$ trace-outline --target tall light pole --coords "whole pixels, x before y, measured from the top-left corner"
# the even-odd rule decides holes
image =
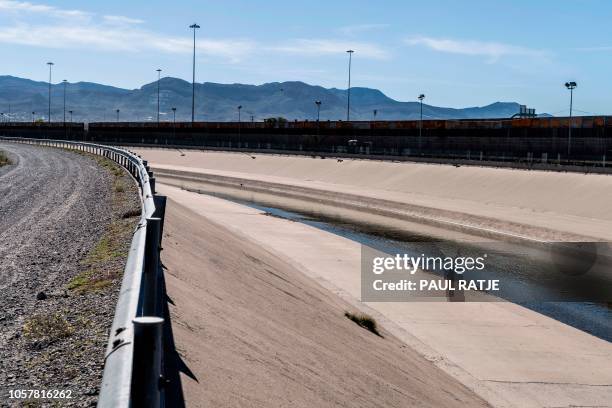
[[[196,29],[200,28],[200,26],[196,23],[193,24],[188,27],[193,29],[193,69],[192,74],[193,72],[192,79],[192,121],[191,119],[192,124],[194,123],[195,115],[195,59],[196,33]]]
[[[70,115],[70,123],[74,122],[73,121],[73,110],[70,110],[68,111]]]
[[[347,121],[350,121],[350,102],[351,82],[351,71],[352,55],[354,52],[354,50],[348,50],[346,51],[349,55],[348,76],[348,80],[347,101]]]
[[[120,109],[116,109],[116,122],[119,122],[119,119]]]
[[[63,121],[65,127],[66,121],[66,90],[67,80],[65,79],[62,81],[63,85]]]
[[[34,111],[32,111],[32,123],[34,123],[35,119],[34,120],[36,112]]]
[[[419,94],[418,98],[420,102],[420,111],[419,132],[419,138],[418,143],[419,153],[421,153],[422,149],[422,134],[423,114],[423,100],[426,96],[423,94]]]
[[[320,111],[321,103],[323,103],[319,100],[318,99],[315,103],[317,107],[317,122],[321,121],[320,120]]]
[[[571,153],[571,146],[572,128],[572,124],[573,102],[573,90],[577,87],[577,83],[573,81],[571,82],[567,82],[565,83],[565,87],[570,90],[570,106],[569,127],[568,144],[567,148],[568,156],[568,160]]]
[[[48,122],[51,123],[51,91],[52,71],[52,66],[55,64],[52,62],[46,62],[49,67],[49,72],[48,93]]]
[[[159,127],[160,117],[160,87],[161,69],[157,69],[156,71],[158,72],[157,91],[157,123]]]

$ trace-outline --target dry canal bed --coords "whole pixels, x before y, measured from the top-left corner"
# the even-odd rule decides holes
[[[136,184],[127,173],[105,159],[59,149],[0,143],[0,149],[6,153],[12,164],[0,168],[0,405],[17,405],[9,399],[11,390],[65,390],[64,396],[72,396],[59,405],[95,406],[101,380],[104,352],[129,245],[140,210]]]

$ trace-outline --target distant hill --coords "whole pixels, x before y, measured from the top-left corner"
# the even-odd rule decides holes
[[[257,122],[265,118],[282,116],[290,120],[316,119],[316,99],[321,101],[321,120],[345,120],[347,90],[333,88],[329,89],[300,82],[268,83],[261,85],[207,83],[196,83],[196,120],[217,121],[238,121],[237,106],[242,105],[241,120],[250,121],[252,115]],[[119,117],[120,121],[139,121],[156,120],[157,102],[157,82],[147,84],[138,89],[129,90],[88,82],[66,84],[67,110],[74,110],[73,121],[116,121],[116,109],[120,110]],[[35,117],[46,119],[48,107],[48,83],[35,81],[11,76],[0,76],[0,111],[8,113],[10,104],[13,120],[31,120],[31,112],[36,111]],[[379,120],[402,120],[419,118],[420,111],[419,102],[402,102],[391,99],[378,90],[368,88],[356,87],[351,89],[351,120],[371,120],[375,109]],[[160,80],[160,100],[161,120],[172,120],[172,107],[176,107],[177,121],[191,120],[192,83],[177,78],[167,77]],[[512,102],[497,102],[483,107],[470,107],[461,109],[439,107],[423,104],[424,119],[504,118],[511,116],[519,111],[519,104]],[[63,121],[63,84],[52,84],[52,121]]]

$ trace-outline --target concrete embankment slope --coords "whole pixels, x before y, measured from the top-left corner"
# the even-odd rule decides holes
[[[344,312],[355,308],[323,288],[293,264],[279,257],[235,229],[218,224],[207,217],[212,213],[226,213],[223,199],[212,206],[200,196],[160,186],[159,191],[169,195],[165,224],[163,260],[175,342],[184,364],[181,382],[187,407],[412,407],[487,407],[482,399],[385,330],[382,338],[358,326],[343,316]],[[253,218],[247,209],[242,215]]]
[[[346,200],[346,196],[359,197],[370,206],[385,206],[417,218],[437,220],[448,225],[459,224],[482,230],[492,229],[512,235],[525,236],[550,241],[612,240],[612,212],[608,209],[612,200],[612,176],[602,175],[437,165],[404,162],[400,163],[359,160],[343,160],[288,156],[216,152],[186,151],[184,155],[177,150],[143,149],[139,152],[148,159],[161,178],[173,177],[176,181],[177,172],[190,172],[202,176],[232,179],[237,184],[244,180],[244,188],[249,189],[248,181],[260,183],[257,187],[287,186],[342,195],[339,200]],[[185,180],[179,180],[175,185],[188,184]]]
[[[262,406],[282,406],[287,397],[307,405],[315,394],[318,402],[310,406],[329,406],[343,400],[350,406],[393,406],[391,396],[409,396],[412,401],[401,400],[400,406],[428,406],[432,396],[454,395],[455,389],[429,370],[435,366],[462,383],[492,405],[499,407],[538,407],[609,406],[612,399],[612,344],[521,307],[508,303],[360,303],[360,245],[352,241],[303,224],[268,216],[260,211],[216,198],[159,184],[159,190],[171,198],[170,236],[165,237],[164,263],[168,266],[169,293],[175,304],[173,311],[176,343],[200,383],[184,378],[186,399],[221,402],[237,407],[252,394]],[[349,333],[341,315],[347,303],[375,316],[385,329],[385,340],[358,331]],[[416,352],[433,364],[428,368],[414,366],[414,360],[395,354],[395,337],[405,343],[407,356]],[[429,378],[427,395],[416,396],[412,383],[407,378]],[[394,370],[402,370],[394,385],[383,385]],[[457,404],[473,407],[477,402],[465,403],[461,392]],[[314,281],[329,291],[315,289]],[[321,401],[322,394],[336,398]],[[357,361],[350,350],[359,352]]]

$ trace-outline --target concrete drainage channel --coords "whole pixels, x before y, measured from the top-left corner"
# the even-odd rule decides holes
[[[160,255],[166,197],[155,194],[155,180],[146,161],[128,150],[109,146],[60,140],[18,138],[4,137],[0,136],[1,141],[69,149],[81,151],[106,157],[125,168],[137,181],[140,187],[142,208],[141,217],[133,237],[129,252],[106,351],[103,376],[98,403],[98,407],[126,407],[135,406],[158,407],[162,404],[164,394],[163,355],[163,333],[165,297]]]

